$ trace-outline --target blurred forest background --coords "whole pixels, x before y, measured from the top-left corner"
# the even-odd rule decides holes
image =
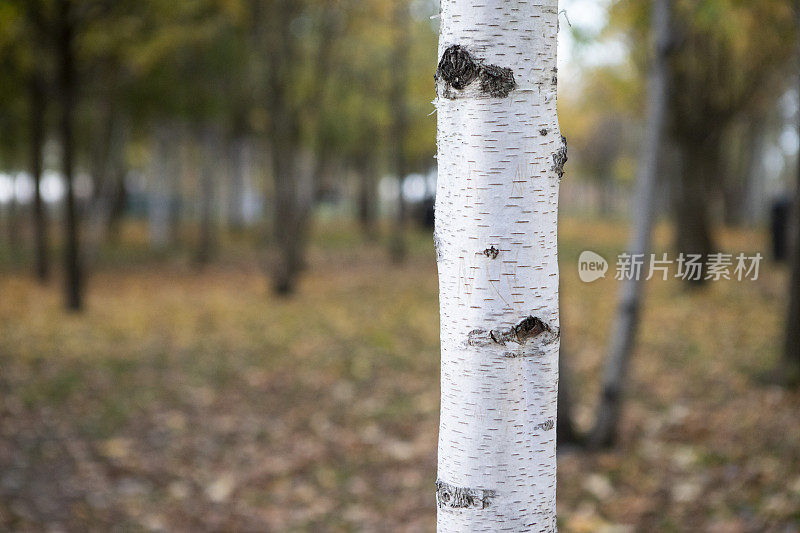
[[[433,77],[437,62],[438,2],[428,0],[0,0],[0,529],[15,531],[151,530],[156,531],[428,531],[435,527],[434,491],[439,392],[437,279],[432,240],[436,140]],[[638,0],[564,0],[560,17],[559,116],[570,154],[561,190],[563,412],[559,413],[559,523],[563,532],[632,531],[800,532],[800,310],[796,228],[800,107],[800,6],[797,0],[674,0],[666,40],[654,53],[651,2]],[[619,284],[613,278],[614,261],[628,240],[647,116],[648,83],[659,53],[665,58],[666,118],[657,174],[652,252],[763,253],[759,279],[692,284],[675,279],[648,281],[621,414],[601,446],[589,439],[600,392]],[[588,248],[612,263],[607,278],[587,285],[577,278],[577,256]]]

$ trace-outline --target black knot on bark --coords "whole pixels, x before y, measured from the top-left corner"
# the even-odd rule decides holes
[[[509,68],[500,67],[495,65],[485,65],[480,75],[480,85],[481,91],[493,97],[507,97],[512,90],[516,87],[513,71]]]
[[[500,252],[500,250],[499,250],[493,246],[489,248],[485,249],[482,253],[487,257],[492,259],[496,259],[498,256]]]
[[[546,332],[552,332],[550,326],[538,317],[528,316],[516,325],[504,330],[494,330],[490,331],[490,337],[492,341],[498,344],[504,345],[508,342],[513,342],[520,345],[525,344],[528,340],[536,337]]]
[[[437,70],[437,77],[453,88],[459,90],[463,89],[475,80],[479,72],[479,66],[473,59],[471,55],[466,49],[459,45],[452,45],[446,49],[441,58]]]
[[[529,316],[522,321],[513,328],[517,338],[521,341],[527,338],[536,336],[546,331],[550,331],[550,327],[537,317]]]
[[[440,480],[436,481],[436,498],[439,508],[462,509],[472,508],[477,509],[485,509],[491,505],[492,499],[496,497],[496,492],[492,490],[453,486]]]
[[[517,87],[512,69],[494,65],[484,64],[482,60],[475,57],[462,45],[451,45],[445,49],[438,65],[435,77],[436,81],[444,85],[442,94],[445,98],[452,99],[457,97],[450,89],[462,90],[478,79],[480,92],[491,97],[505,98]]]

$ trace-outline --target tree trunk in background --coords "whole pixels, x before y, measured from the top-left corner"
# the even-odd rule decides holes
[[[208,264],[212,256],[214,247],[215,187],[216,168],[219,152],[219,135],[208,128],[203,134],[203,140],[201,148],[201,159],[203,163],[200,169],[200,187],[199,234],[196,261],[198,265],[202,266]]]
[[[755,226],[767,220],[767,207],[765,190],[766,177],[762,169],[765,140],[765,122],[760,116],[751,125],[749,133],[750,140],[745,148],[748,152],[748,167],[743,171],[747,173],[744,205],[744,221],[750,226]]]
[[[262,47],[272,39],[275,50],[266,58],[269,62],[267,78],[268,93],[266,101],[270,115],[269,128],[269,143],[274,189],[273,229],[277,253],[272,268],[272,281],[274,293],[281,295],[289,295],[294,291],[302,260],[300,232],[303,219],[300,197],[302,188],[296,166],[298,159],[297,153],[300,135],[298,120],[290,98],[289,66],[296,54],[296,40],[292,35],[289,27],[296,14],[297,4],[289,0],[280,0],[270,6],[269,18],[275,25],[270,33],[264,26],[257,33],[257,41]],[[255,16],[258,21],[267,18],[265,12]],[[257,3],[256,9],[268,7]]]
[[[566,444],[578,444],[582,443],[582,437],[575,426],[573,413],[574,409],[572,377],[567,361],[567,352],[564,347],[564,342],[562,337],[559,358],[559,380],[557,402],[557,418],[556,423],[557,443],[559,447]]]
[[[171,138],[168,128],[163,125],[158,125],[155,130],[154,141],[151,156],[151,169],[148,184],[148,219],[150,243],[155,250],[162,250],[166,248],[169,242],[170,192],[169,162],[171,147],[175,147],[175,139]]]
[[[717,137],[705,139],[701,142],[688,142],[679,147],[682,155],[681,169],[675,182],[673,203],[676,229],[676,248],[679,253],[703,255],[703,266],[700,279],[688,281],[691,286],[698,286],[704,284],[705,264],[707,258],[714,248],[711,233],[709,186],[715,173],[719,171],[719,145]]]
[[[792,270],[789,288],[789,309],[787,317],[784,356],[784,364],[789,374],[788,379],[795,382],[800,381],[800,163],[796,175],[796,185],[794,201],[794,245],[792,259]],[[800,28],[800,1],[795,6],[795,12],[798,28]],[[797,87],[800,91],[800,75],[797,79]],[[797,50],[800,52],[800,42]],[[797,120],[800,128],[800,119]]]
[[[119,120],[116,124],[112,133],[109,173],[109,182],[105,190],[103,202],[103,209],[102,232],[105,239],[116,240],[118,236],[120,223],[126,206],[127,194],[125,181],[128,167],[127,159],[128,129],[124,121]]]
[[[247,141],[242,137],[237,137],[231,141],[230,149],[230,162],[231,172],[229,184],[230,185],[228,203],[228,224],[231,231],[238,233],[244,229],[246,224],[245,209],[245,177],[247,173],[248,161],[248,150]]]
[[[655,0],[653,4],[651,25],[654,39],[654,58],[649,77],[646,134],[642,148],[639,164],[631,235],[627,251],[631,254],[646,254],[650,249],[651,235],[655,217],[659,163],[665,127],[668,85],[667,64],[672,34],[670,0]],[[622,280],[614,328],[611,338],[595,425],[589,435],[589,444],[594,447],[611,446],[616,439],[620,416],[622,396],[639,322],[639,313],[643,296],[644,280]]]
[[[795,193],[794,210],[794,228],[795,232],[791,275],[789,289],[789,309],[787,317],[784,357],[790,381],[800,381],[800,169],[799,169]]]
[[[390,257],[395,264],[403,262],[407,253],[405,238],[406,212],[406,204],[403,192],[404,179],[407,173],[407,159],[405,151],[408,116],[406,102],[406,85],[405,74],[408,61],[408,46],[407,37],[409,30],[409,2],[399,1],[394,4],[394,26],[396,38],[391,67],[392,80],[389,98],[391,108],[392,124],[391,130],[393,151],[392,155],[394,171],[397,177],[398,190],[396,219],[393,224],[390,242]]]
[[[92,181],[92,202],[101,202],[108,193],[111,154],[113,149],[112,145],[118,117],[114,102],[107,98],[95,106],[99,115],[97,127],[92,130],[97,133],[92,140],[89,152],[89,168]]]
[[[16,198],[16,191],[17,177],[12,175],[12,193],[7,210],[7,239],[10,250],[12,254],[12,258],[16,261],[19,250],[19,243],[20,239],[19,234],[19,218],[18,214],[20,207]]]
[[[358,217],[362,232],[366,239],[373,242],[377,237],[377,229],[376,225],[377,217],[377,188],[375,166],[375,158],[367,153],[360,162],[359,168],[357,169],[359,182],[358,203]]]
[[[41,75],[36,71],[31,77],[29,90],[30,102],[30,171],[34,183],[33,214],[35,257],[35,268],[37,279],[41,282],[46,282],[49,276],[49,246],[47,216],[45,207],[41,192],[41,182],[43,167],[43,151],[45,131],[45,124],[44,119],[46,102],[45,85]]]
[[[172,248],[177,249],[181,247],[181,230],[184,196],[182,187],[185,168],[193,158],[192,149],[192,143],[182,143],[176,139],[186,139],[185,129],[179,127],[172,130],[172,134],[175,138],[174,146],[168,155],[166,162],[168,174],[168,182],[165,188],[168,196],[167,207],[167,228],[168,240]]]
[[[96,189],[87,210],[87,218],[88,234],[85,240],[85,264],[89,269],[94,265],[101,246],[108,236],[108,232],[110,225],[109,221],[115,201],[125,174],[126,127],[123,120],[118,116],[110,112],[107,118],[107,130],[102,134],[104,139],[97,144],[103,144],[103,155],[94,162],[94,181]]]
[[[557,240],[558,187],[566,156],[566,145],[559,131],[556,106],[557,1],[495,0],[478,4],[464,0],[442,0],[437,81],[439,176],[437,188],[435,237],[440,284],[442,367],[437,499],[439,532],[526,531],[555,532],[556,437],[555,424],[558,380],[559,326]]]
[[[651,69],[647,97],[647,131],[640,157],[633,217],[633,226],[627,251],[631,254],[646,254],[650,249],[650,243],[656,209],[656,198],[659,164],[665,126],[669,82],[667,74],[667,64],[672,36],[670,0],[654,0],[651,21],[655,52]],[[639,315],[644,289],[644,280],[631,279],[622,281],[615,323],[611,338],[596,420],[589,437],[589,445],[594,447],[611,446],[616,439],[622,401],[622,395],[639,324]]]
[[[74,159],[73,114],[76,106],[74,52],[74,29],[72,15],[71,0],[59,0],[59,31],[58,40],[60,76],[60,83],[62,163],[66,188],[65,197],[65,233],[64,256],[66,303],[67,310],[80,311],[83,305],[83,277],[79,247],[79,223],[73,183]]]
[[[726,170],[722,180],[724,205],[724,222],[726,226],[737,227],[746,224],[753,224],[755,217],[753,208],[757,206],[758,202],[756,198],[760,189],[759,181],[764,179],[755,172],[761,152],[764,132],[763,121],[760,117],[747,117],[735,126],[727,141],[722,143],[727,161]]]

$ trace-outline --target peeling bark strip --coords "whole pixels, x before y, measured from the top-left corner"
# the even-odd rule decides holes
[[[498,344],[504,345],[508,342],[514,342],[521,345],[533,338],[545,332],[550,332],[551,330],[549,326],[537,317],[529,316],[518,324],[506,330],[494,330],[490,331],[490,336],[493,341]]]
[[[463,47],[459,45],[451,45],[443,53],[439,63],[435,77],[437,82],[442,81],[445,86],[443,96],[450,99],[455,99],[455,94],[449,89],[463,90],[477,79],[480,81],[480,92],[491,97],[505,98],[517,87],[512,69],[484,63],[480,60],[475,58]]]
[[[496,497],[496,491],[481,489],[474,489],[454,486],[440,480],[436,482],[436,498],[438,507],[442,508],[461,509],[467,508],[484,509],[488,507],[491,503],[492,498]]]

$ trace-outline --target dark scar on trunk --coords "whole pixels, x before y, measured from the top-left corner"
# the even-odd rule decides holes
[[[506,68],[493,65],[485,65],[480,75],[480,87],[481,91],[493,97],[503,98],[508,96],[512,90],[516,87],[513,72],[510,68]]]
[[[493,259],[497,258],[500,252],[500,250],[499,250],[493,246],[489,248],[485,249],[482,253],[484,255],[489,258]]]
[[[502,67],[495,65],[485,64],[460,45],[451,45],[443,53],[436,71],[435,80],[443,82],[445,86],[443,96],[450,99],[456,98],[450,89],[463,90],[477,79],[480,83],[480,91],[488,96],[502,98],[507,97],[516,87],[513,71],[509,68]]]
[[[518,344],[523,344],[528,340],[537,336],[545,332],[550,332],[552,328],[537,317],[529,316],[516,325],[506,330],[494,330],[490,331],[490,336],[493,341],[498,344],[504,345],[508,342],[514,342]]]
[[[550,169],[555,172],[559,179],[563,178],[564,170],[564,166],[568,159],[567,152],[567,143],[566,139],[562,134],[561,139],[561,144],[557,151],[553,155],[553,167]]]
[[[534,429],[539,429],[544,431],[548,431],[554,428],[555,424],[553,420],[549,419],[544,422],[539,424],[534,427]]]
[[[436,497],[437,505],[441,508],[464,509],[468,508],[481,509],[485,509],[491,504],[491,500],[496,496],[496,492],[492,490],[467,488],[454,486],[439,480],[436,483]]]

